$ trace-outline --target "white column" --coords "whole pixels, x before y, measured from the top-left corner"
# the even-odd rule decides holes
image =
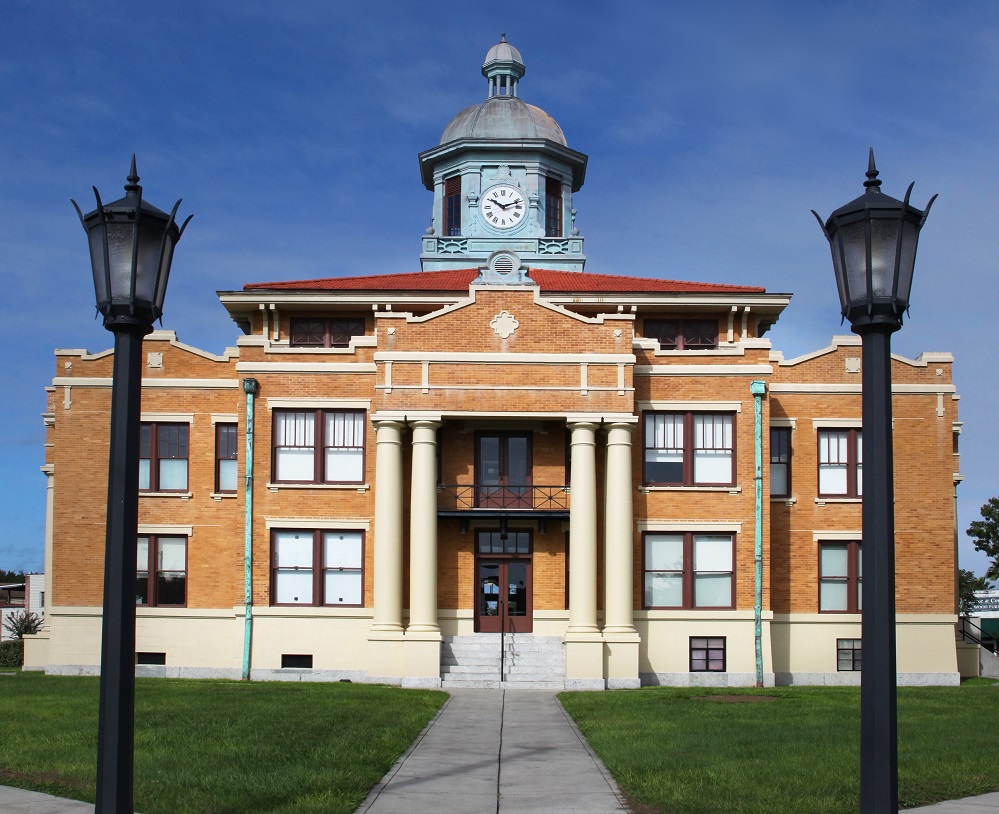
[[[604,633],[634,633],[633,590],[633,545],[632,454],[632,424],[623,422],[609,424],[607,433],[605,499],[605,532],[604,543],[605,565],[605,602]]]
[[[421,419],[409,422],[413,433],[410,528],[410,617],[407,632],[439,632],[437,613],[437,547],[436,430],[441,425],[439,421]]]
[[[372,631],[402,632],[403,514],[403,475],[401,434],[404,424],[396,420],[373,420],[376,431],[375,511],[374,554],[374,611]]]
[[[596,602],[597,566],[596,464],[595,445],[596,422],[570,422],[571,440],[570,528],[569,532],[571,559],[569,578],[569,607],[568,634],[597,632]]]
[[[52,584],[53,580],[54,506],[54,464],[47,464],[40,468],[47,478],[45,532],[44,543],[45,547],[44,556],[44,592],[45,590],[43,613],[45,630],[49,630],[51,625],[51,616],[50,612],[53,602]]]

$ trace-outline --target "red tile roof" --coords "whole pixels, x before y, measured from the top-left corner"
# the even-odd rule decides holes
[[[677,281],[653,278],[538,269],[531,269],[528,274],[539,286],[544,293],[636,293],[640,292],[661,293],[765,293],[764,287]],[[364,291],[457,292],[466,291],[478,274],[477,268],[456,270],[361,276],[246,284],[243,290],[350,291]]]

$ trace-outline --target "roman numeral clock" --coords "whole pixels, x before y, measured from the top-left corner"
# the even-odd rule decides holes
[[[486,223],[490,224],[494,229],[505,230],[510,229],[523,222],[525,211],[525,201],[524,196],[520,189],[509,184],[498,184],[487,189],[480,199],[479,204],[480,213]]]

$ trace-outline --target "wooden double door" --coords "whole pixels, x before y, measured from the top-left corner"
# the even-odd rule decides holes
[[[533,631],[531,532],[527,530],[511,530],[505,533],[495,530],[479,530],[476,534],[476,631],[483,632],[527,633]]]

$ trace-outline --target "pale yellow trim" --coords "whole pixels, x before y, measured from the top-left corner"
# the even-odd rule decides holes
[[[271,397],[265,399],[267,410],[300,408],[307,409],[349,409],[370,410],[371,399],[302,398],[282,397]]]
[[[265,528],[269,530],[276,528],[299,529],[329,529],[370,531],[370,518],[348,518],[344,519],[295,517],[291,518],[277,517],[265,517]]]
[[[176,423],[184,423],[193,424],[195,419],[195,414],[191,413],[170,413],[148,412],[142,412],[140,421],[145,422]]]
[[[860,529],[856,530],[813,531],[813,542],[817,543],[829,541],[859,541],[863,535]]]
[[[240,385],[239,381],[235,379],[207,379],[143,378],[141,386],[145,388],[170,389],[238,389]],[[109,388],[113,385],[112,378],[90,377],[55,377],[52,385],[68,387],[88,387]]]
[[[822,429],[827,428],[831,429],[848,428],[862,428],[862,418],[816,418],[812,420],[812,429]]]
[[[671,521],[647,519],[637,522],[638,531],[657,531],[662,532],[673,531],[706,532],[710,531],[740,533],[742,532],[742,521]]]
[[[861,394],[862,384],[816,383],[782,383],[776,382],[769,385],[771,393],[783,393],[845,395]],[[956,393],[956,386],[947,384],[892,384],[892,394],[919,395],[934,395],[942,393]]]
[[[742,402],[738,401],[702,401],[660,400],[638,401],[637,406],[640,411],[652,410],[657,411],[704,411],[741,412]]]
[[[769,421],[770,427],[777,428],[789,428],[796,429],[797,418],[786,418],[772,417]]]
[[[194,525],[160,524],[143,524],[138,524],[137,533],[141,535],[170,535],[185,536],[189,537],[193,536],[194,529]]]
[[[286,489],[307,489],[330,490],[355,490],[359,492],[366,492],[370,487],[368,483],[358,484],[341,484],[319,483],[297,483],[267,482],[264,487],[271,491],[278,491]]]
[[[236,365],[237,373],[300,373],[321,374],[332,373],[375,374],[377,370],[377,365],[370,363],[296,362],[241,362]]]
[[[566,354],[520,353],[430,352],[386,352],[377,352],[374,357],[376,362],[403,362],[418,363],[427,362],[461,364],[604,364],[635,363],[634,354],[594,354],[578,353]]]
[[[769,375],[773,373],[772,365],[748,364],[743,365],[733,364],[699,365],[670,365],[636,365],[634,371],[636,375],[657,376],[673,376],[677,377],[692,376],[733,376],[756,375]]]
[[[238,414],[232,413],[231,414],[211,413],[211,421],[212,425],[220,423],[238,423]]]

